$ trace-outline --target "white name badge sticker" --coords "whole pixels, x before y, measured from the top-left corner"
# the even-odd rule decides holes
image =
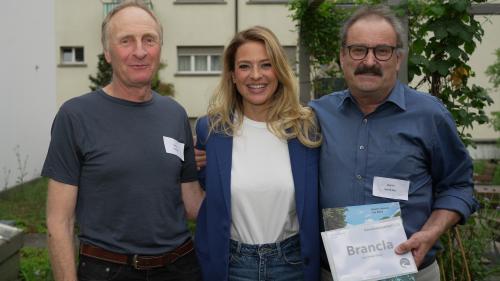
[[[401,200],[408,200],[408,194],[410,182],[409,181],[389,178],[379,177],[374,177],[373,184],[373,195],[379,197],[394,199]]]
[[[184,160],[184,144],[172,138],[163,136],[163,138],[165,149],[167,153],[175,155],[181,159],[183,162]]]

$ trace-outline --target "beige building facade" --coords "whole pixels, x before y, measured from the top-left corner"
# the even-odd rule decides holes
[[[160,71],[160,79],[164,82],[175,84],[175,99],[186,108],[189,116],[194,118],[205,114],[209,98],[219,79],[222,61],[221,56],[224,48],[236,32],[254,25],[263,25],[273,30],[290,55],[290,63],[295,63],[297,35],[294,24],[289,16],[287,1],[279,0],[229,0],[225,1],[217,0],[153,0],[149,2],[162,23],[164,30],[164,43],[162,49],[162,62],[167,66]],[[87,76],[96,74],[98,60],[97,55],[103,52],[100,42],[100,25],[105,15],[118,1],[80,0],[56,0],[56,21],[57,71],[57,105],[60,106],[64,101],[89,91],[90,82]]]
[[[189,116],[193,119],[205,114],[209,98],[218,81],[222,62],[221,57],[223,49],[236,32],[254,25],[263,25],[274,31],[286,50],[291,65],[297,70],[297,51],[298,33],[294,23],[291,19],[286,0],[153,0],[148,1],[164,26],[164,44],[162,50],[162,62],[168,66],[159,71],[162,82],[172,83],[175,88],[175,99],[186,108]],[[111,0],[55,0],[56,68],[57,107],[70,98],[89,92],[89,75],[95,75],[97,71],[97,55],[103,52],[100,42],[100,25],[105,15],[119,1]],[[500,26],[500,15],[477,16],[483,23],[485,34],[482,42],[469,62],[477,75],[470,81],[488,89],[495,102],[486,112],[500,111],[500,98],[498,89],[494,89],[484,73],[486,68],[495,61],[494,50],[500,47],[500,39],[497,34]],[[499,157],[493,143],[500,135],[488,125],[475,127],[471,132],[473,138],[490,147],[487,151],[472,151],[474,157]]]

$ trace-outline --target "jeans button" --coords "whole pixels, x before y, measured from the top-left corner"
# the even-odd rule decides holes
[[[304,265],[308,265],[309,263],[309,258],[307,257],[306,256],[303,260]]]

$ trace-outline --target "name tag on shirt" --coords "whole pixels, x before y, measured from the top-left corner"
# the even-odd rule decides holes
[[[163,139],[166,152],[167,153],[175,155],[181,159],[183,162],[184,160],[184,144],[172,138],[163,136]]]
[[[389,178],[379,177],[374,177],[373,184],[373,196],[401,200],[408,200],[408,194],[410,182],[409,181]]]

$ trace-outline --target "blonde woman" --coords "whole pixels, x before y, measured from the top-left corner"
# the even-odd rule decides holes
[[[224,52],[224,67],[221,80],[211,100],[207,116],[200,119],[196,127],[198,140],[197,147],[206,151],[207,163],[200,171],[200,179],[206,190],[206,197],[199,212],[196,233],[196,248],[204,280],[318,280],[320,243],[318,211],[318,148],[321,141],[312,111],[299,104],[295,78],[276,36],[267,28],[256,26],[237,33]]]

